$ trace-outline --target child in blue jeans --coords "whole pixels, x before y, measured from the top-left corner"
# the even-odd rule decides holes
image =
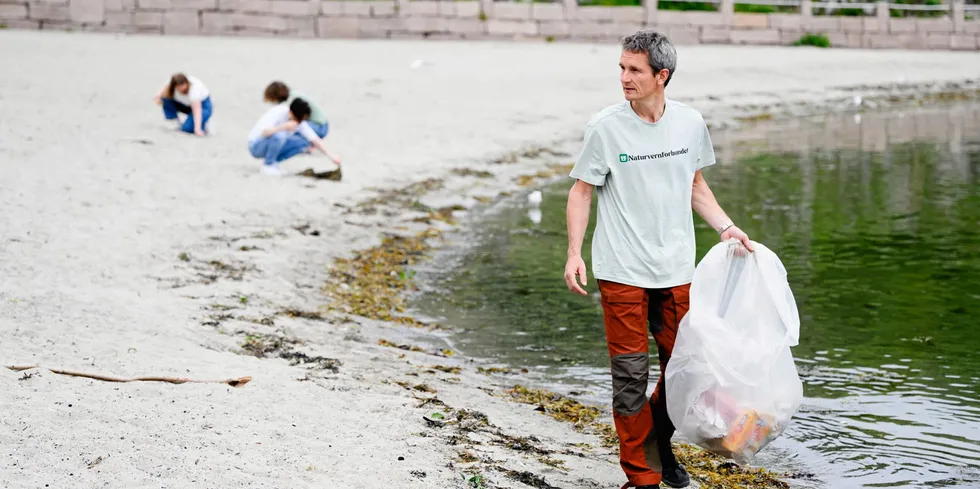
[[[281,103],[268,110],[253,127],[248,139],[249,150],[253,157],[262,158],[264,162],[262,171],[270,175],[281,175],[280,165],[282,161],[302,153],[310,151],[315,146],[339,166],[341,162],[339,158],[328,151],[320,138],[307,122],[311,112],[310,106],[304,99],[296,98],[289,104]]]
[[[207,123],[212,114],[212,104],[208,88],[196,77],[176,73],[155,98],[155,102],[162,107],[166,120],[176,120],[181,131],[203,137],[207,132]],[[179,122],[178,113],[188,114],[183,122]]]

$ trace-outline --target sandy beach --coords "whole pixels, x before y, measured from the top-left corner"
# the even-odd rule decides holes
[[[473,206],[476,198],[520,189],[514,178],[573,160],[571,156],[520,154],[523,148],[543,146],[574,155],[583,126],[593,112],[620,100],[616,45],[485,42],[366,41],[167,37],[0,30],[0,163],[0,230],[0,365],[38,365],[121,377],[166,376],[205,379],[253,378],[242,388],[213,383],[110,382],[60,375],[37,369],[16,372],[0,368],[0,484],[1,488],[272,487],[349,488],[466,488],[467,469],[447,427],[431,426],[422,417],[435,409],[420,399],[435,395],[449,407],[484,412],[491,429],[477,417],[474,455],[504,470],[482,471],[494,487],[524,488],[520,474],[527,472],[561,488],[614,488],[625,482],[613,451],[601,447],[598,439],[498,394],[514,381],[480,375],[466,358],[438,356],[379,345],[379,340],[425,345],[414,328],[332,312],[309,320],[296,313],[319,311],[330,302],[321,290],[333,261],[379,243],[384,232],[415,233],[425,228],[408,209],[389,215],[354,211],[377,192],[439,177],[445,185],[419,198],[430,206]],[[845,107],[856,95],[864,100],[963,88],[980,75],[980,58],[975,53],[842,50],[773,47],[679,46],[680,63],[667,95],[701,109],[714,128],[728,127],[767,114],[792,114]],[[316,98],[328,113],[332,127],[326,141],[344,159],[342,182],[262,175],[245,147],[248,130],[267,107],[261,101],[264,86],[278,78]],[[176,70],[198,76],[211,88],[214,104],[213,135],[202,139],[176,133],[153,103],[153,96]],[[245,352],[265,338],[285,339],[298,360],[256,357]],[[324,156],[291,158],[284,167],[291,172],[334,167]],[[533,435],[544,452],[512,450],[499,440]],[[460,168],[492,172],[493,178],[461,176]],[[564,461],[565,471],[542,462],[542,457]],[[517,151],[509,165],[498,162]]]

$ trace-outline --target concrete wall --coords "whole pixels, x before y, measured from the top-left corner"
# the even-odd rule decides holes
[[[334,38],[392,38],[403,37],[465,39],[502,38],[522,38],[614,40],[644,27],[662,30],[677,44],[790,44],[806,32],[826,34],[835,47],[980,50],[980,20],[964,20],[963,0],[954,0],[952,15],[940,18],[890,18],[887,3],[878,3],[876,16],[856,17],[814,16],[809,0],[803,0],[799,14],[735,14],[733,0],[722,0],[718,12],[690,12],[657,10],[655,0],[646,0],[643,7],[583,7],[572,0],[556,3],[520,3],[485,0],[453,1],[413,0],[0,0],[0,24],[10,28],[79,30],[190,35],[255,35]]]

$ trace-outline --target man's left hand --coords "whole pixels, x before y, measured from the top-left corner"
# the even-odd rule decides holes
[[[751,244],[750,239],[746,233],[736,226],[731,226],[722,233],[720,237],[722,241],[725,241],[732,238],[738,239],[741,243],[748,251],[753,252],[754,250]]]

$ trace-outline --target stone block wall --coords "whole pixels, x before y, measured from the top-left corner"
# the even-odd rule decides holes
[[[488,0],[21,0],[0,0],[0,27],[184,35],[223,35],[347,38],[517,39],[529,38],[613,41],[644,27],[663,31],[677,44],[744,44],[789,45],[806,33],[826,34],[834,47],[980,50],[980,20],[965,20],[963,0],[953,0],[951,15],[940,18],[891,18],[888,3],[878,3],[875,17],[813,16],[811,0],[802,0],[799,14],[763,14],[735,13],[733,0],[722,0],[718,12],[658,10],[656,0],[644,0],[644,6],[628,7],[581,6],[574,0],[551,3],[506,2]]]

